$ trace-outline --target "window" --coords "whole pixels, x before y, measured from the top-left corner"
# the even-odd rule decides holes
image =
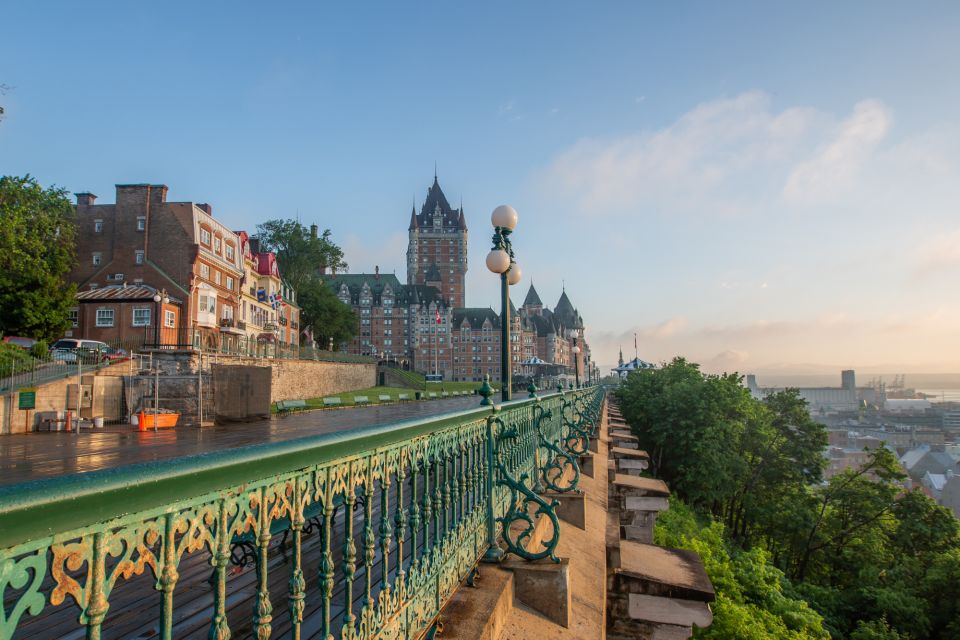
[[[202,278],[209,279],[210,277],[210,270],[209,266],[205,264],[200,264],[200,274]]]
[[[218,236],[214,240],[214,248],[215,252],[219,254],[221,249],[221,240]]]
[[[96,322],[96,327],[112,327],[114,323],[114,309],[97,309]]]
[[[76,308],[71,308],[68,315],[70,321],[73,328],[77,328],[79,324],[79,310]]]
[[[234,247],[229,244],[225,244],[225,254],[227,259],[231,261],[234,259]]]
[[[144,251],[142,250],[136,250],[135,253],[135,260],[136,264],[143,264],[144,262]]]
[[[94,266],[98,266],[101,264],[102,260],[102,254],[99,252],[94,252],[92,255],[92,263]]]
[[[103,229],[103,221],[100,219],[98,219],[94,221],[94,232],[100,234],[98,233],[102,233]]]
[[[164,326],[168,328],[175,328],[176,313],[170,310],[165,310]]]
[[[137,231],[141,231],[141,232],[145,230],[146,220],[145,216],[138,216],[136,225]]]
[[[221,272],[219,271],[215,271],[215,280],[216,284],[220,285],[221,283]]]
[[[233,290],[234,286],[234,279],[231,277],[227,277],[226,280],[226,288],[230,290]]]
[[[135,308],[133,311],[133,317],[132,326],[138,327],[141,326],[149,326],[151,321],[151,310],[148,306],[147,308]]]

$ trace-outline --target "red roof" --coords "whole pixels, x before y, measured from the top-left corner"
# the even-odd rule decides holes
[[[279,269],[276,262],[276,257],[274,253],[270,252],[266,252],[257,254],[258,261],[257,270],[260,275],[270,275],[280,278]]]

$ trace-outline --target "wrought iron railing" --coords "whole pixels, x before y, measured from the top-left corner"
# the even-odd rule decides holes
[[[594,436],[604,391],[596,387],[414,421],[94,472],[0,488],[0,638],[136,637],[187,638],[271,637],[416,638],[430,630],[444,604],[482,558],[495,561],[508,552],[526,558],[554,557],[561,529],[551,501],[540,496],[545,473],[559,470],[569,489],[579,476],[569,442]],[[549,518],[555,531],[539,551],[526,548],[536,516]]]

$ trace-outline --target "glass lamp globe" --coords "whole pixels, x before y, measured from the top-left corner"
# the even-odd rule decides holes
[[[574,346],[572,350],[574,354],[579,354],[581,350],[579,346]]]
[[[498,274],[502,274],[510,268],[510,258],[506,251],[499,249],[494,249],[486,256],[486,267],[492,272]]]
[[[507,273],[507,280],[508,284],[512,286],[518,284],[521,280],[522,276],[522,272],[520,266],[514,262]]]
[[[159,292],[158,292],[154,294],[153,298],[154,302],[159,303],[161,299],[161,296]]]
[[[501,205],[494,210],[491,216],[491,222],[494,227],[498,227],[512,231],[518,223],[518,215],[515,209],[508,205]]]

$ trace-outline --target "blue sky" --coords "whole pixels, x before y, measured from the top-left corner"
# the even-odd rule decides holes
[[[0,124],[0,173],[25,174],[112,202],[116,182],[163,182],[171,198],[212,203],[216,215],[238,230],[268,218],[293,216],[331,228],[353,270],[396,270],[402,276],[410,201],[421,203],[437,165],[441,184],[452,203],[462,198],[471,232],[468,305],[496,305],[496,282],[483,268],[491,209],[507,201],[521,212],[514,243],[526,276],[514,296],[522,298],[531,276],[548,305],[566,288],[585,318],[600,363],[613,363],[619,344],[629,353],[637,332],[641,356],[658,361],[682,353],[714,369],[801,371],[845,366],[960,371],[960,305],[955,292],[960,263],[960,11],[958,3],[434,3],[164,3],[34,3],[5,6],[0,71],[6,117]]]

